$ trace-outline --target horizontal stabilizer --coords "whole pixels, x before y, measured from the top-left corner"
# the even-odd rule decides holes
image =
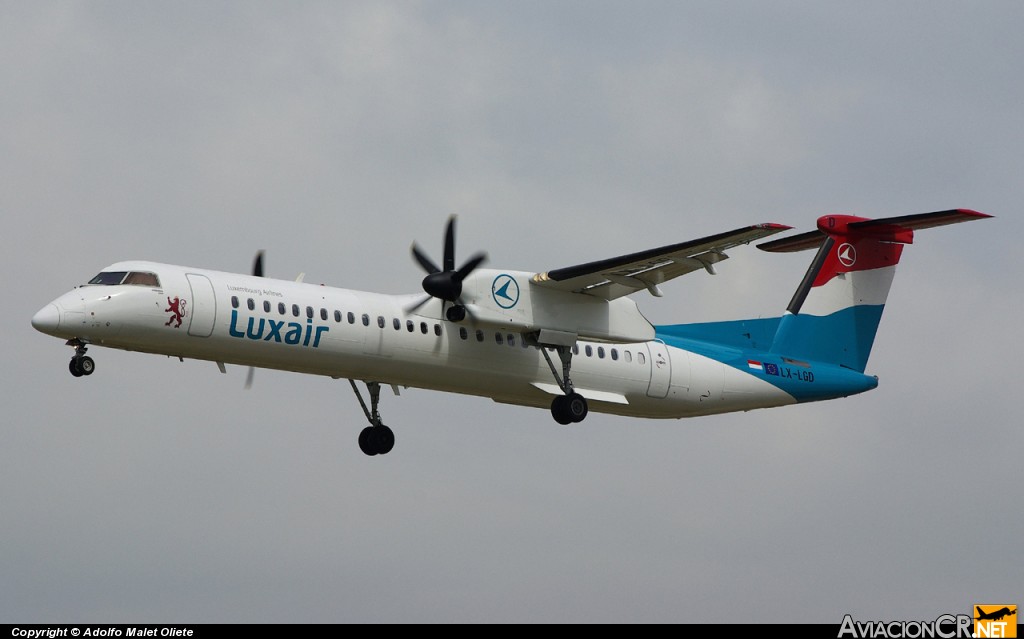
[[[879,241],[909,244],[913,242],[913,231],[962,222],[993,217],[986,214],[966,209],[954,209],[943,211],[875,219],[858,219],[847,216],[824,216],[819,221],[819,230],[809,232],[757,245],[762,250],[773,252],[793,252],[811,249],[818,249],[829,233],[836,232],[841,234],[850,233],[873,237]],[[841,219],[840,227],[830,227],[826,225]]]
[[[795,252],[812,249],[818,249],[827,236],[820,231],[816,230],[756,245],[759,249],[770,252]]]

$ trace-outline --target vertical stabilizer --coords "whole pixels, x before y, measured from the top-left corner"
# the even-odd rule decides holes
[[[947,211],[878,219],[869,219],[844,215],[830,215],[819,218],[817,231],[758,245],[761,249],[774,252],[789,252],[818,248],[817,253],[781,320],[770,351],[789,358],[827,362],[861,372],[865,369],[889,291],[904,245],[913,243],[914,230],[990,217],[974,211],[956,209]]]

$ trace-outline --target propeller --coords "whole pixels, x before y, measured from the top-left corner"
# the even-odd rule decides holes
[[[486,253],[478,252],[471,257],[461,266],[455,269],[455,224],[456,216],[452,214],[447,223],[444,242],[443,269],[438,267],[414,242],[411,248],[413,258],[427,273],[422,282],[422,287],[428,296],[407,309],[408,313],[414,311],[433,298],[452,304],[445,316],[452,321],[459,321],[465,317],[466,309],[461,300],[463,281],[478,267],[487,260]]]
[[[256,255],[254,261],[253,265],[252,274],[257,277],[263,277],[264,275],[263,266],[264,250],[259,250]]]
[[[253,265],[252,274],[257,277],[263,277],[264,272],[263,267],[264,250],[259,250],[256,254]],[[255,368],[256,367],[250,366],[248,370],[247,376],[244,389],[249,390],[252,386],[254,380]]]

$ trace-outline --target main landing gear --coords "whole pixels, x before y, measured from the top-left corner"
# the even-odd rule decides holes
[[[565,394],[554,398],[551,405],[551,413],[556,422],[563,425],[582,422],[589,412],[587,400],[574,390],[570,376],[572,349],[568,346],[554,346],[562,365],[562,372],[560,376],[549,355],[546,347],[541,346],[540,350],[548,364],[559,386]]]
[[[95,369],[95,361],[90,357],[85,355],[87,348],[84,342],[77,339],[73,339],[68,341],[67,345],[75,347],[76,351],[69,363],[69,371],[75,377],[79,377],[91,375]]]
[[[395,442],[394,432],[382,422],[378,409],[380,390],[380,384],[376,382],[366,382],[367,388],[369,392],[371,405],[368,409],[354,381],[349,380],[353,390],[370,424],[360,432],[358,441],[361,451],[368,456],[385,455],[393,449]]]

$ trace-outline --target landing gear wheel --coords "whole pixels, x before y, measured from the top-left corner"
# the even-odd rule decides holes
[[[71,374],[75,377],[80,377],[84,375],[83,371],[79,368],[77,358],[72,358],[69,362],[69,370]]]
[[[375,439],[372,433],[374,427],[368,426],[361,431],[358,438],[358,443],[361,451],[368,456],[374,456],[378,454],[373,441]]]
[[[582,422],[588,414],[589,410],[587,400],[581,395],[575,392],[573,392],[568,395],[557,396],[552,402],[551,409],[552,415],[556,422],[563,425]]]
[[[95,364],[93,359],[87,355],[77,359],[77,367],[83,375],[91,375],[95,369]]]
[[[386,455],[393,449],[395,442],[395,436],[392,430],[385,425],[381,424],[375,427],[372,435],[375,440],[376,449],[378,454],[382,455]]]
[[[360,433],[358,440],[361,451],[368,456],[383,455],[388,453],[393,449],[395,442],[395,437],[393,431],[388,427],[382,424],[377,426],[367,426]]]
[[[568,396],[561,395],[554,398],[551,405],[551,413],[555,421],[562,425],[567,425],[573,422],[572,416],[569,412],[568,402],[569,404]]]
[[[573,423],[578,423],[583,421],[586,417],[589,411],[587,400],[580,394],[574,392],[566,396],[566,404],[567,412]]]

